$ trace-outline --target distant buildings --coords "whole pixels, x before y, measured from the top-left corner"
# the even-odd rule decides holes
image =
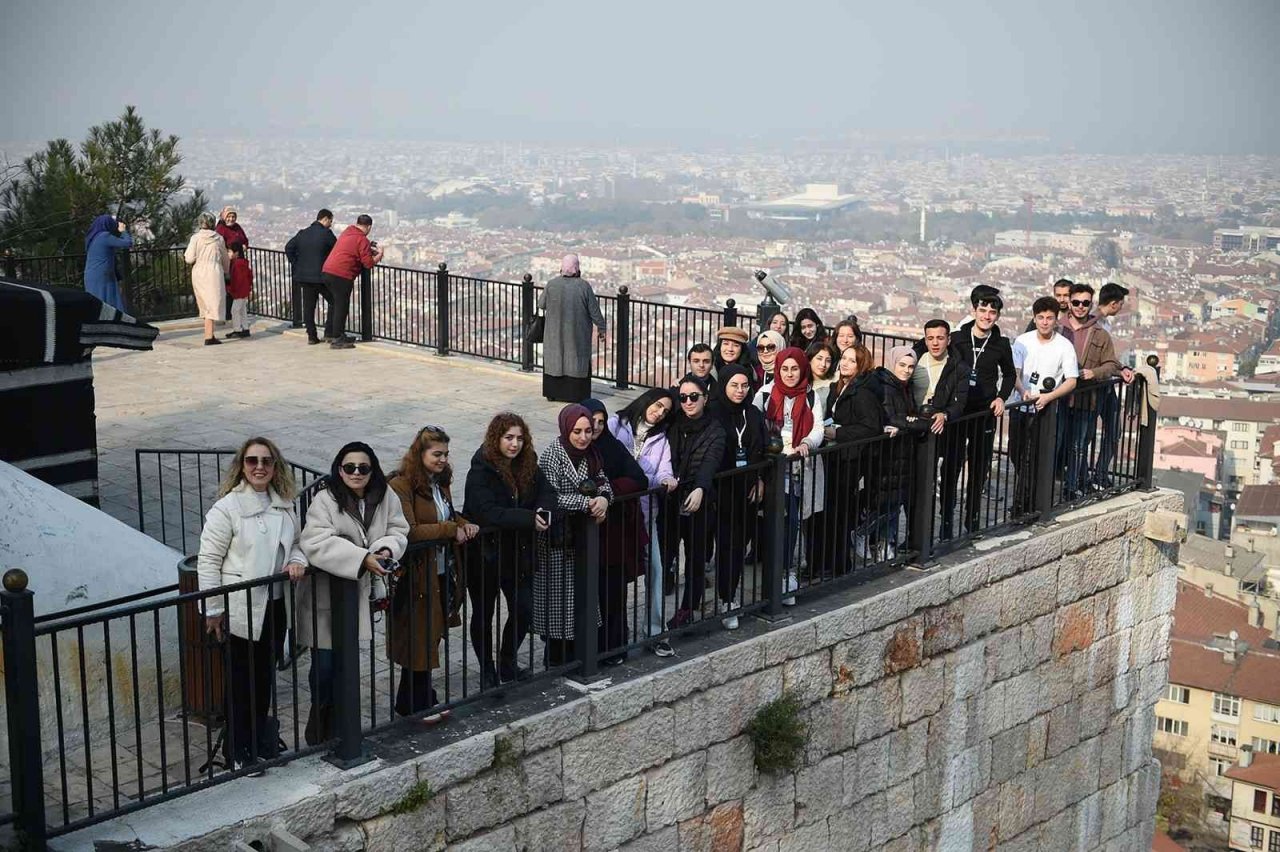
[[[1269,852],[1280,852],[1280,756],[1269,754],[1254,754],[1247,746],[1242,749],[1238,764],[1226,773],[1232,783],[1229,840],[1231,850],[1265,850]]]
[[[1272,465],[1264,462],[1262,438],[1269,426],[1280,421],[1280,402],[1259,402],[1243,399],[1190,398],[1170,395],[1162,399],[1159,414],[1159,428],[1178,426],[1190,427],[1205,432],[1218,432],[1224,439],[1220,477],[1224,487],[1234,492],[1249,485],[1269,484],[1273,478]]]
[[[1240,228],[1215,230],[1213,236],[1213,246],[1217,251],[1230,252],[1234,251],[1254,253],[1280,250],[1280,228],[1272,228],[1253,226],[1244,226]]]
[[[1021,248],[1027,247],[1034,248],[1067,251],[1082,255],[1087,255],[1094,240],[1100,238],[1112,239],[1123,253],[1127,253],[1134,249],[1137,243],[1136,235],[1126,232],[1115,235],[1109,232],[1081,229],[1075,229],[1068,233],[1041,231],[1009,230],[997,232],[994,238],[994,245],[998,247]]]
[[[838,184],[824,183],[806,184],[804,192],[770,201],[745,206],[747,216],[754,219],[820,221],[830,218],[840,211],[857,206],[859,202],[858,196],[840,193]]]

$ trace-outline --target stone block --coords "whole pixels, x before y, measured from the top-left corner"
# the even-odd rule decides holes
[[[978,693],[984,685],[986,642],[976,642],[958,649],[942,658],[946,671],[946,679],[944,685],[944,693],[948,701],[957,702],[962,701]]]
[[[922,641],[922,655],[927,658],[942,654],[961,645],[964,640],[964,620],[965,608],[960,602],[954,600],[946,605],[926,610],[922,615],[923,620]]]
[[[414,759],[419,780],[429,783],[432,790],[440,791],[461,781],[469,779],[488,769],[492,765],[494,736],[493,732],[486,732],[456,742]],[[582,717],[585,731],[586,705],[582,704]]]
[[[850,622],[856,622],[858,629],[846,636],[824,637],[825,641],[819,641],[820,620],[816,619],[798,624],[784,626],[766,634],[763,640],[765,648],[765,666],[775,666],[788,660],[807,655],[821,648],[825,648],[860,631],[862,614],[858,613],[856,618],[842,620],[844,625],[848,626]],[[836,615],[853,609],[847,607],[827,615]]]
[[[575,852],[581,849],[585,814],[585,800],[581,799],[538,810],[513,822],[516,847],[521,850],[537,850]]]
[[[982,715],[982,723],[981,727],[983,735],[987,737],[993,737],[997,734],[1014,726],[1010,721],[1005,711],[1006,703],[1007,681],[1002,681],[988,686],[985,691],[975,697]]]
[[[673,825],[643,836],[620,847],[620,852],[679,852],[679,836],[678,827]]]
[[[1000,625],[1002,592],[1001,585],[993,585],[975,590],[958,601],[963,615],[963,642],[967,644],[994,632]]]
[[[1055,659],[1043,664],[1028,674],[1040,679],[1040,694],[1038,711],[1045,711],[1062,704],[1074,701],[1089,688],[1088,680],[1089,670],[1087,654],[1082,652],[1059,659]]]
[[[744,678],[691,695],[673,705],[675,730],[680,733],[675,743],[680,753],[702,749],[714,743],[725,741],[739,734],[761,706],[780,697],[782,690],[782,672],[779,666]]]
[[[913,819],[915,824],[922,824],[939,817],[944,811],[949,809],[951,794],[945,767],[939,766],[928,766],[910,779],[913,785]]]
[[[1109,684],[1087,691],[1080,699],[1080,737],[1086,739],[1099,734],[1106,729],[1110,722],[1112,711],[1112,689]]]
[[[788,661],[782,666],[784,692],[789,693],[805,705],[813,703],[831,695],[833,686],[832,653],[828,648],[809,655]]]
[[[653,687],[655,704],[665,704],[675,702],[689,695],[707,689],[711,682],[711,666],[708,657],[698,657],[663,670],[654,675]]]
[[[1028,721],[1044,709],[1044,701],[1042,693],[1045,665],[1034,670],[1020,674],[1004,682],[1005,688],[1005,712],[1009,725],[1015,725]]]
[[[738,736],[726,742],[713,745],[707,750],[705,766],[706,780],[706,803],[710,808],[723,802],[742,798],[750,789],[755,781],[754,751],[750,740],[745,736]]]
[[[901,719],[902,700],[899,679],[895,677],[886,677],[853,693],[858,706],[855,740],[855,744],[860,744],[897,728]]]
[[[901,723],[907,724],[936,713],[941,706],[945,696],[945,666],[939,661],[931,661],[923,666],[905,672],[901,677],[902,709]]]
[[[744,810],[742,801],[722,803],[706,813],[682,822],[678,825],[679,847],[682,852],[739,852],[743,849],[744,825]]]
[[[778,845],[779,852],[828,852],[832,849],[830,832],[827,819],[815,823],[796,827],[796,830],[780,839]]]
[[[498,771],[489,771],[472,780],[451,787],[442,793],[446,804],[448,838],[452,841],[505,822],[530,810],[529,791],[518,768],[509,768]]]
[[[1039,828],[1039,839],[1036,849],[1040,852],[1075,852],[1076,846],[1076,838],[1075,833],[1077,817],[1075,809],[1068,807],[1041,824]]]
[[[644,777],[638,776],[625,779],[611,786],[587,796],[585,809],[586,813],[582,835],[584,852],[588,850],[613,850],[645,832],[645,812],[646,782]]]
[[[1150,751],[1156,718],[1152,712],[1139,712],[1130,717],[1127,724],[1124,751],[1124,774],[1131,774],[1143,766],[1150,758]]]
[[[1005,628],[1020,624],[1054,610],[1057,604],[1057,563],[1041,565],[1001,582],[1001,601],[999,626]]]
[[[977,796],[992,780],[992,746],[986,742],[964,750],[948,761],[945,769],[944,786],[946,793],[943,799],[943,808],[950,809],[958,807]]]
[[[361,827],[364,837],[363,848],[369,852],[399,852],[404,849],[441,850],[445,848],[446,834],[446,804],[443,796],[438,796],[413,812],[401,815],[385,815],[361,822]]]
[[[590,730],[599,730],[610,727],[637,716],[652,706],[654,702],[654,677],[643,677],[636,680],[626,682],[590,696]]]
[[[857,703],[855,696],[850,694],[825,699],[810,706],[805,712],[806,726],[808,734],[805,750],[805,765],[814,765],[832,754],[840,753],[852,748],[856,731]]]
[[[953,600],[984,586],[989,582],[990,574],[990,565],[987,558],[977,558],[968,561],[952,568],[947,571],[949,586],[949,596]]]
[[[1028,724],[1024,723],[999,733],[992,738],[991,743],[992,752],[991,775],[992,783],[1002,783],[1025,771],[1027,766]]]
[[[883,677],[883,661],[884,637],[879,631],[857,636],[836,645],[832,650],[832,665],[833,689],[837,694],[847,692]]]
[[[950,587],[950,578],[947,572],[936,572],[914,579],[907,588],[909,599],[909,608],[913,613],[927,608],[940,606],[951,600]]]
[[[832,850],[842,850],[846,852],[867,852],[870,848],[870,822],[865,813],[865,803],[871,799],[865,799],[852,807],[848,807],[833,815],[828,820],[829,836]]]
[[[1000,837],[1000,816],[1001,786],[993,786],[977,796],[972,803],[973,823],[972,852],[986,852],[997,847]]]
[[[1026,764],[1029,769],[1037,766],[1046,759],[1047,753],[1048,721],[1048,715],[1042,715],[1028,721],[1028,734]]]
[[[590,705],[587,699],[581,698],[514,723],[510,726],[524,735],[524,747],[527,752],[535,752],[561,743],[579,736],[588,730],[590,719]],[[490,745],[490,761],[485,763],[486,768],[491,760],[492,749]]]
[[[1080,739],[1080,702],[1072,702],[1054,707],[1049,713],[1046,752],[1047,757],[1053,757],[1075,747]]]
[[[814,626],[815,632],[813,649],[832,646],[864,633],[865,611],[862,607],[843,607],[815,617],[812,622],[805,622]]]
[[[418,781],[418,767],[413,762],[394,766],[386,766],[368,773],[351,782],[342,785],[335,790],[335,818],[357,821],[369,819],[385,812],[401,799]]]
[[[818,765],[801,770],[796,775],[796,826],[804,826],[819,822],[825,823],[827,818],[842,808],[844,799],[845,761],[844,756],[836,755],[825,760]]]
[[[739,679],[765,668],[765,643],[753,641],[739,643],[714,652],[709,655],[711,667],[711,685],[715,686]]]
[[[1061,607],[1093,594],[1099,587],[1097,579],[1086,567],[1084,560],[1077,556],[1064,556],[1058,562],[1058,576],[1057,603]]]
[[[1075,849],[1097,849],[1102,843],[1102,803],[1103,799],[1101,791],[1097,791],[1076,805],[1075,811],[1076,819],[1074,829]]]
[[[550,749],[525,758],[520,765],[522,779],[529,793],[529,807],[534,808],[560,801],[564,796],[562,753],[560,749]]]
[[[756,785],[743,799],[743,849],[751,849],[770,839],[776,840],[795,829],[795,776],[791,774],[760,774]]]
[[[1103,840],[1109,840],[1121,834],[1127,826],[1128,792],[1128,783],[1122,780],[1105,787],[1100,791],[1101,799],[1101,835]]]
[[[514,826],[508,825],[490,832],[475,836],[459,842],[450,843],[448,852],[516,852]],[[411,846],[404,848],[416,848]]]
[[[985,643],[985,683],[993,684],[1005,681],[1025,671],[1024,658],[1021,643],[1021,626],[1015,626],[992,636]]]
[[[671,761],[645,773],[647,792],[645,812],[647,829],[652,832],[661,827],[673,825],[704,810],[707,796],[707,751],[699,751],[685,757]]]
[[[941,852],[971,852],[974,847],[974,814],[972,804],[967,803],[954,808],[945,814],[938,823],[936,839],[931,841],[927,848]]]
[[[873,631],[907,618],[912,613],[909,594],[903,594],[901,588],[896,588],[874,596],[863,602],[860,607],[864,615],[863,631]]]
[[[929,720],[921,720],[906,727],[890,732],[887,736],[889,743],[889,766],[888,785],[897,785],[924,769],[927,759],[927,751],[929,743]]]
[[[639,717],[602,731],[587,733],[562,746],[563,762],[564,794],[566,798],[575,799],[670,759],[675,749],[675,712],[670,708],[659,708],[643,714]]]
[[[1057,612],[1054,620],[1051,649],[1054,657],[1060,659],[1074,652],[1085,650],[1093,644],[1095,632],[1095,614],[1093,601],[1089,598],[1060,608]]]
[[[891,786],[882,794],[884,798],[884,819],[872,828],[872,839],[873,847],[879,847],[907,833],[915,822],[914,791],[914,783],[909,780],[895,786]]]
[[[844,755],[843,803],[847,807],[884,790],[889,785],[889,759],[890,735],[886,735],[862,744]]]
[[[1064,551],[1064,543],[1068,538],[1063,531],[1037,533],[1018,547],[1017,552],[1022,556],[1022,564],[1024,571],[1051,564],[1061,557]]]
[[[996,823],[999,839],[1003,842],[1014,838],[1021,834],[1035,822],[1035,813],[1037,772],[1029,771],[1013,777],[999,786],[999,802]]]

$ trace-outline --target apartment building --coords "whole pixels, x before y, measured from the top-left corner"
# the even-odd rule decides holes
[[[1206,432],[1217,432],[1225,435],[1219,479],[1227,490],[1236,491],[1247,486],[1271,483],[1274,476],[1269,459],[1263,457],[1262,438],[1270,426],[1280,422],[1280,403],[1254,401],[1246,399],[1219,399],[1184,397],[1169,395],[1162,399],[1159,415],[1159,426],[1187,426]]]
[[[1237,765],[1226,773],[1232,784],[1229,837],[1230,849],[1234,852],[1280,852],[1280,756],[1265,754],[1254,755],[1248,746],[1244,746]]]

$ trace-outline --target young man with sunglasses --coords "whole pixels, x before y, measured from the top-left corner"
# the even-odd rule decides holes
[[[1069,312],[1060,332],[1072,343],[1076,354],[1082,382],[1105,382],[1120,373],[1121,365],[1116,357],[1111,336],[1099,323],[1099,317],[1092,312],[1095,289],[1081,281],[1072,285],[1069,297]],[[1115,393],[1110,387],[1097,387],[1073,394],[1066,407],[1065,435],[1061,434],[1058,442],[1059,464],[1066,466],[1065,487],[1069,499],[1091,484],[1100,488],[1099,480],[1105,480],[1108,472],[1102,469],[1096,470],[1090,482],[1089,450],[1093,443],[1095,423],[1098,415],[1100,395]]]

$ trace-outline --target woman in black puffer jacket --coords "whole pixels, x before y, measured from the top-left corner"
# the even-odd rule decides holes
[[[877,480],[879,485],[878,509],[868,534],[870,538],[882,540],[885,546],[885,558],[893,558],[899,541],[899,514],[905,504],[908,516],[908,536],[916,506],[911,494],[917,442],[927,433],[928,421],[919,419],[909,383],[915,368],[916,356],[910,346],[896,346],[890,350],[886,359],[887,369],[883,367],[876,371],[884,390],[885,421],[894,436]]]
[[[884,440],[885,413],[880,382],[875,377],[871,352],[860,344],[854,344],[843,352],[838,363],[838,379],[830,388],[827,403],[829,423],[824,430],[827,441],[851,446],[827,457],[826,524],[824,540],[831,558],[823,563],[832,565],[837,576],[849,570],[849,548],[851,531],[864,519],[874,515],[879,459],[892,443]],[[865,541],[860,541],[856,555],[863,560],[867,555]],[[870,438],[881,438],[880,442],[868,445],[863,441]]]

